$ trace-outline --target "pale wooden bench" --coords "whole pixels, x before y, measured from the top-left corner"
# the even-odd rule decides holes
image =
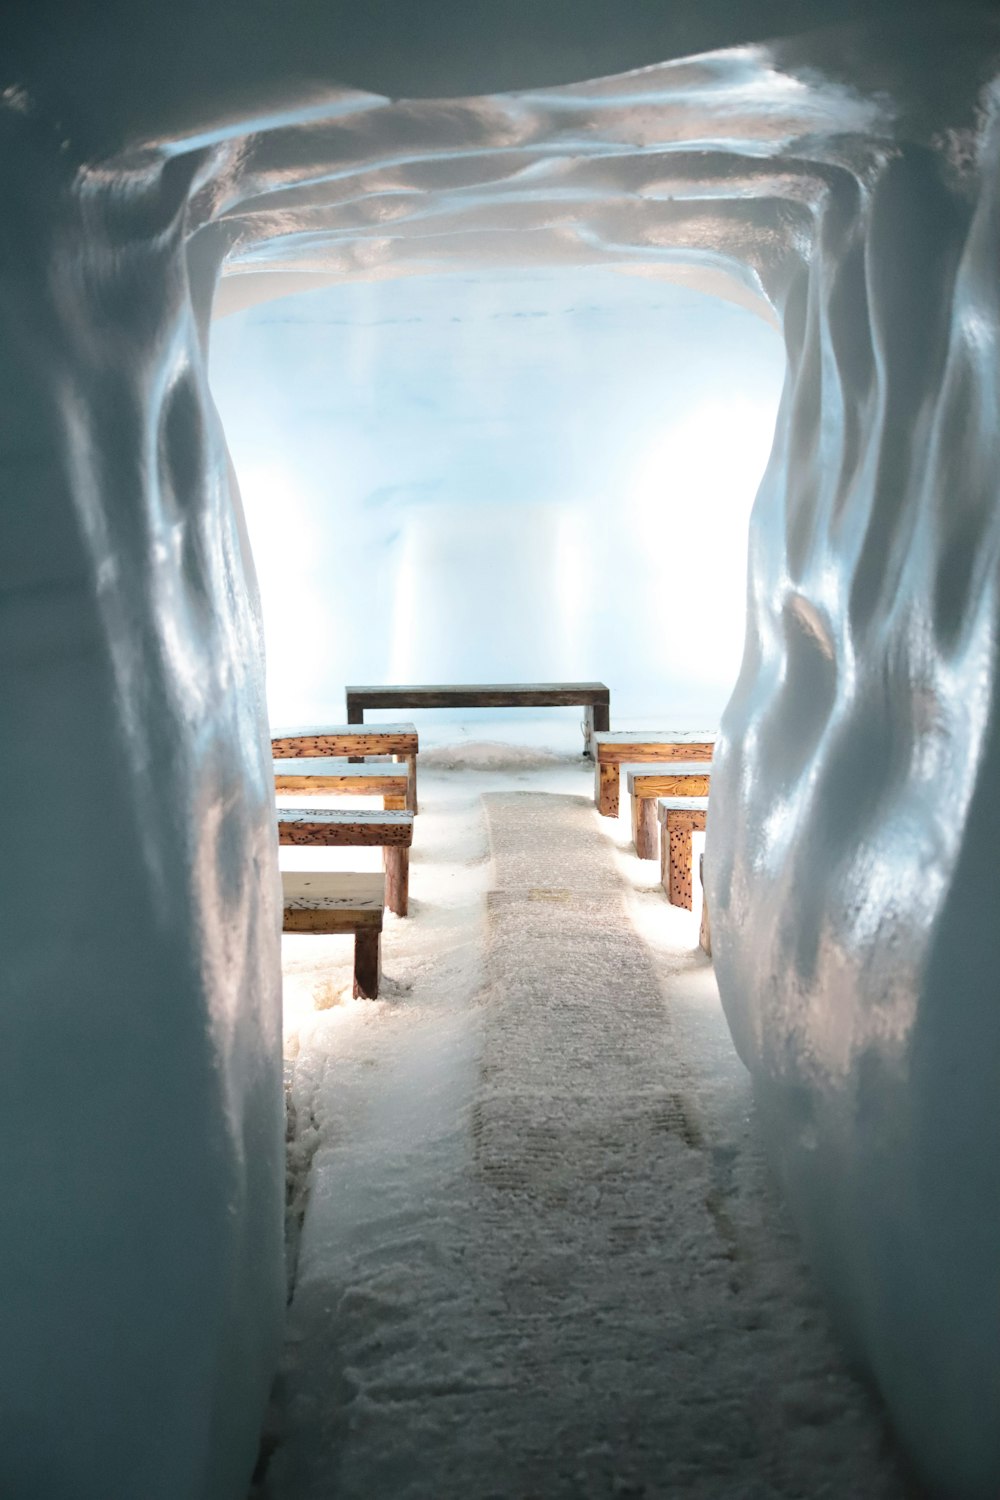
[[[707,797],[663,797],[656,800],[656,814],[660,830],[661,881],[670,904],[693,910],[693,877],[692,832],[705,830],[708,805]]]
[[[395,723],[372,726],[361,730],[351,725],[288,727],[276,728],[271,735],[272,754],[273,758],[338,757],[363,758],[369,756],[390,754],[407,764],[410,778],[407,806],[410,811],[417,813],[417,758],[419,743],[416,727],[411,723]]]
[[[620,771],[622,764],[664,763],[674,761],[711,761],[716,737],[715,731],[697,730],[688,731],[664,730],[660,731],[610,731],[594,733],[595,773],[595,801],[599,812],[606,817],[618,817],[619,811]]]
[[[406,810],[409,781],[409,769],[389,764],[353,763],[345,759],[333,757],[297,757],[292,772],[288,758],[273,760],[276,793],[285,794],[381,796],[385,810]]]
[[[355,939],[353,989],[354,997],[378,998],[381,969],[380,950],[384,903],[384,877],[379,874],[283,871],[283,931],[287,933],[353,934]]]
[[[709,792],[709,767],[703,762],[672,762],[668,765],[625,764],[622,768],[626,776],[628,790],[631,800],[632,828],[635,851],[639,858],[652,859],[657,858],[658,834],[656,799],[663,798],[707,797]]]
[[[584,731],[584,755],[590,757],[594,731],[608,729],[610,716],[610,690],[602,682],[582,683],[480,684],[369,686],[347,686],[346,691],[346,711],[349,724],[361,724],[368,709],[494,707],[583,706],[586,712]]]
[[[367,810],[328,809],[282,806],[277,811],[279,843],[287,845],[330,846],[381,846],[385,877],[385,903],[397,916],[405,917],[408,911],[409,856],[413,838],[413,813],[408,810],[382,812]]]

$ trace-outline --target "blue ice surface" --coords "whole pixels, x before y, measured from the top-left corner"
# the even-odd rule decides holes
[[[660,280],[600,268],[344,283],[253,308],[218,321],[213,330],[211,378],[238,472],[260,580],[267,634],[269,706],[273,723],[343,718],[344,683],[602,680],[611,685],[613,714],[673,723],[715,723],[738,671],[743,636],[747,518],[769,449],[784,367],[783,345],[772,326],[742,307]]]

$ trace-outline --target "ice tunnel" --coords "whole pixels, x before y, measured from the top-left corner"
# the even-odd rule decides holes
[[[277,897],[259,612],[240,499],[205,375],[210,317],[310,287],[496,268],[630,268],[752,306],[782,326],[788,363],[777,435],[751,523],[746,653],[723,722],[705,859],[720,989],[739,1052],[752,1072],[773,1159],[824,1286],[930,1494],[985,1500],[1000,1489],[1000,1181],[994,1115],[1000,1048],[995,857],[1000,838],[997,453],[1000,25],[985,6],[805,3],[616,4],[312,6],[62,7],[57,0],[9,14],[0,71],[0,167],[5,193],[0,259],[2,791],[8,857],[2,914],[6,1235],[0,1257],[0,1490],[38,1500],[128,1498],[243,1496],[281,1335],[282,1148]]]

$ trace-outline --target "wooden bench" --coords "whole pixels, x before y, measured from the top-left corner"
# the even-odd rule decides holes
[[[355,938],[353,996],[375,999],[378,995],[381,972],[380,950],[384,902],[384,877],[378,874],[282,871],[283,901],[283,931],[287,933],[353,934]]]
[[[345,759],[333,757],[299,757],[294,760],[295,771],[290,770],[288,758],[273,760],[276,792],[284,794],[382,796],[385,810],[406,810],[409,781],[409,768],[396,768],[389,764],[353,764]]]
[[[707,797],[664,797],[656,800],[656,815],[661,833],[660,842],[661,880],[670,904],[693,910],[693,879],[692,832],[705,830],[708,804]]]
[[[610,713],[610,691],[604,683],[583,683],[350,686],[346,688],[346,711],[349,724],[363,724],[365,711],[373,709],[499,707],[581,706],[587,711],[584,732],[584,756],[590,756],[594,731],[608,729]]]
[[[385,903],[397,916],[405,917],[408,911],[409,854],[413,836],[413,813],[408,810],[383,812],[363,810],[322,809],[279,807],[277,814],[279,843],[288,845],[331,846],[381,846],[385,877]]]
[[[349,757],[353,759],[388,754],[406,762],[410,778],[407,806],[410,811],[417,813],[417,757],[419,745],[416,727],[410,722],[373,726],[363,731],[352,725],[311,726],[275,729],[272,735],[272,757],[279,758],[327,757]]]
[[[658,834],[656,799],[663,798],[707,797],[709,792],[709,771],[704,762],[671,762],[669,766],[633,765],[625,764],[622,768],[625,773],[631,802],[633,839],[636,853],[640,858],[653,859],[657,858]]]
[[[595,767],[595,801],[600,814],[609,817],[618,817],[620,769],[622,764],[663,763],[674,761],[711,761],[716,737],[713,731],[666,731],[622,731],[594,733]]]

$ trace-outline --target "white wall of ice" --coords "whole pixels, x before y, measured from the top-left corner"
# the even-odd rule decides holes
[[[273,724],[341,719],[346,682],[604,680],[612,687],[614,712],[661,722],[716,724],[738,672],[744,634],[747,518],[769,453],[785,364],[784,347],[774,327],[745,308],[666,282],[596,267],[348,283],[249,308],[216,322],[212,335],[210,375],[240,482],[261,590],[267,647],[269,707]]]

